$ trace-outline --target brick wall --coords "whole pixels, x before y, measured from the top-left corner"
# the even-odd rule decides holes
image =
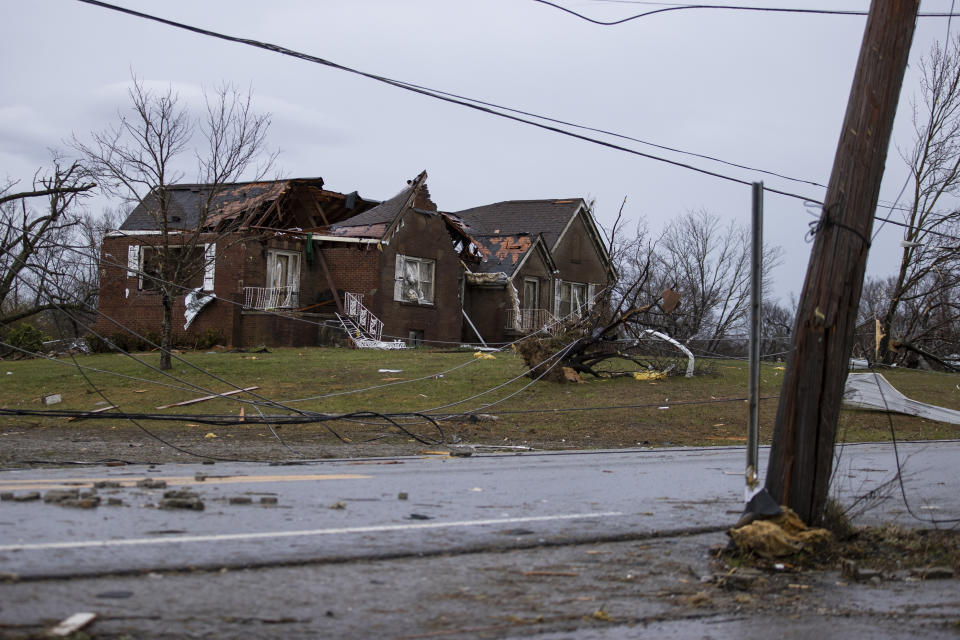
[[[124,327],[141,335],[149,332],[158,337],[161,328],[162,310],[159,291],[141,290],[139,276],[127,273],[128,245],[142,243],[145,239],[125,236],[105,238],[102,250],[98,320],[91,331],[107,337],[127,334]],[[207,305],[196,318],[188,331],[184,331],[185,290],[174,300],[174,341],[180,344],[190,344],[195,337],[209,330],[220,332],[225,343],[233,345],[236,334],[239,307],[226,301],[238,301],[239,290],[232,274],[237,272],[243,263],[244,245],[232,242],[227,238],[211,235],[201,238],[204,242],[217,241],[218,253],[213,291],[224,300],[215,300]],[[150,236],[149,241],[156,241],[157,236]]]
[[[410,331],[422,331],[424,340],[439,343],[459,343],[461,333],[462,315],[459,297],[459,285],[462,269],[445,224],[439,215],[427,215],[408,210],[403,214],[396,232],[383,249],[379,274],[378,293],[370,308],[384,323],[384,334],[407,340]],[[432,305],[394,301],[395,262],[397,254],[426,259],[435,260],[434,301]]]

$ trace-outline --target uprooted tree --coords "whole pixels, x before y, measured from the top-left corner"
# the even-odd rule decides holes
[[[119,114],[119,122],[108,129],[93,133],[91,143],[74,140],[74,146],[100,181],[107,195],[119,197],[132,206],[139,204],[152,221],[156,235],[142,239],[150,248],[150,268],[141,268],[141,277],[147,278],[159,293],[162,316],[160,331],[160,369],[170,369],[173,344],[173,312],[175,299],[187,293],[188,287],[216,258],[208,249],[217,244],[204,233],[207,219],[216,212],[216,203],[226,187],[244,177],[254,180],[262,178],[271,166],[275,155],[264,156],[265,138],[270,122],[270,116],[254,113],[250,93],[243,94],[227,85],[205,94],[205,112],[201,118],[194,118],[171,87],[163,91],[151,90],[134,77],[129,92],[131,114]],[[192,220],[181,220],[167,188],[183,180],[191,154],[196,163],[196,183],[203,186],[204,199]]]
[[[641,370],[662,369],[661,353],[644,345],[644,338],[649,336],[652,327],[660,327],[666,323],[662,320],[677,308],[681,297],[671,289],[664,290],[654,297],[648,292],[655,261],[655,242],[641,223],[628,232],[622,206],[613,226],[606,233],[612,261],[619,275],[617,282],[607,291],[563,319],[548,331],[517,342],[515,349],[530,369],[529,377],[561,382],[582,375],[606,378],[633,376],[638,366]],[[637,367],[618,369],[623,360],[631,362]]]
[[[637,368],[660,371],[669,365],[664,360],[685,357],[684,350],[696,344],[702,352],[729,351],[732,335],[743,331],[749,302],[749,233],[733,222],[723,225],[719,217],[706,211],[688,212],[671,223],[660,237],[653,237],[642,221],[629,229],[621,210],[606,236],[619,278],[612,288],[592,306],[581,308],[560,322],[549,336],[542,334],[523,340],[516,348],[533,370],[532,376],[561,381],[565,379],[564,368],[580,374],[602,377],[634,376]],[[764,280],[779,261],[781,251],[778,247],[764,247]],[[770,326],[769,346],[783,345],[782,330]],[[786,309],[770,307],[781,316],[791,315]],[[636,365],[625,368],[623,360]],[[745,342],[737,337],[735,347]]]

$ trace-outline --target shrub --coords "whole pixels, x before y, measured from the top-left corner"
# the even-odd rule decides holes
[[[194,341],[194,348],[198,350],[206,350],[218,344],[222,344],[224,341],[222,330],[213,328],[209,328],[197,336]]]
[[[10,329],[5,341],[14,347],[33,353],[38,353],[43,351],[43,342],[52,339],[30,324],[22,323]]]

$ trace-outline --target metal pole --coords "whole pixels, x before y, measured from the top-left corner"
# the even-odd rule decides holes
[[[751,306],[750,311],[749,374],[749,414],[747,448],[745,501],[749,501],[753,496],[758,485],[759,386],[760,370],[760,324],[762,289],[762,256],[763,182],[753,182],[752,188]]]

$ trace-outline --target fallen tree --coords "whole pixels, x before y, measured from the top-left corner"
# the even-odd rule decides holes
[[[657,315],[666,315],[675,310],[680,301],[680,295],[666,288],[655,302],[639,306],[627,306],[628,297],[622,298],[618,309],[611,313],[605,304],[595,305],[591,311],[572,314],[547,331],[530,336],[514,345],[514,349],[524,360],[529,370],[528,377],[558,382],[579,381],[584,374],[598,378],[637,377],[638,369],[643,372],[655,372],[665,375],[675,370],[679,373],[675,360],[679,356],[686,357],[685,376],[690,377],[693,373],[693,355],[681,344],[666,334],[656,330],[649,320]],[[664,348],[664,344],[670,345],[678,352],[672,354]]]

